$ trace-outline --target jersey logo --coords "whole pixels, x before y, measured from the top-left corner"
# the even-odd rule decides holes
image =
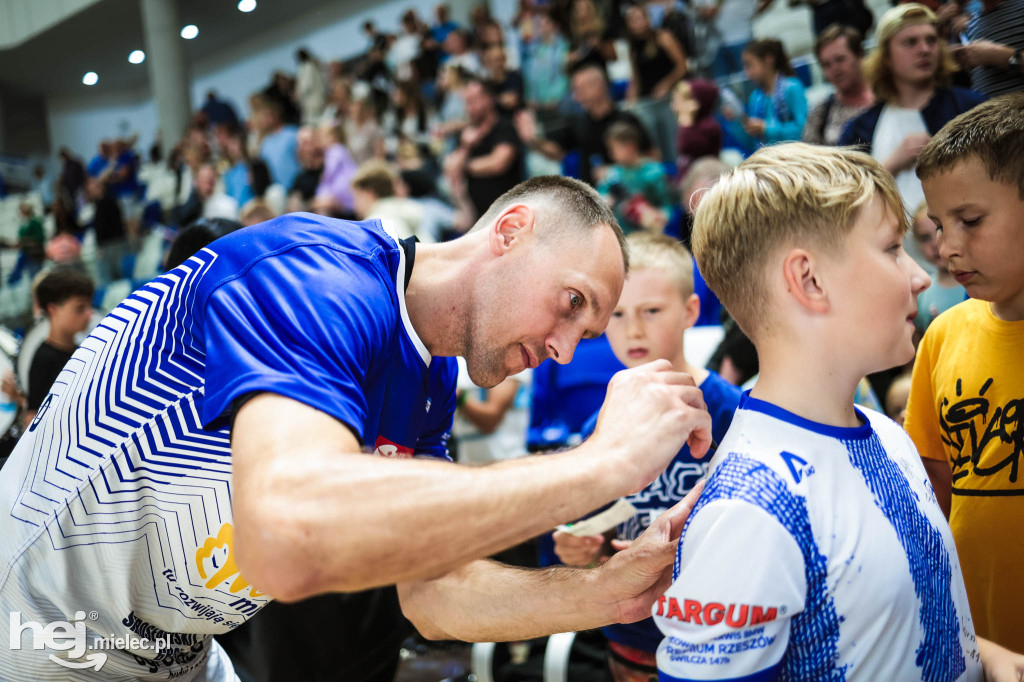
[[[782,451],[780,456],[786,464],[790,471],[795,483],[799,484],[804,476],[810,475],[814,473],[814,467],[808,466],[808,462],[802,458],[790,452]]]
[[[382,436],[379,435],[375,443],[374,455],[390,458],[411,458],[414,453],[413,449],[393,442]]]
[[[249,585],[241,575],[235,561],[233,546],[233,526],[229,523],[224,523],[216,536],[209,536],[196,553],[195,558],[200,577],[207,580],[205,587],[209,589],[214,589],[229,579],[235,578],[228,589],[232,593],[237,593],[250,587],[250,597],[255,598],[265,595]]]
[[[699,601],[690,599],[682,599],[682,607],[676,597],[667,597],[663,595],[658,600],[655,615],[670,618],[697,625],[714,626],[724,622],[728,627],[737,629],[769,622],[776,620],[779,608],[742,604],[726,604],[714,602],[703,604]]]
[[[41,404],[28,430],[29,432],[34,431],[39,423],[50,407],[53,397],[53,393],[48,393],[44,400]]]

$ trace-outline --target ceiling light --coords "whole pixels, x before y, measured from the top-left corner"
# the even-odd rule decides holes
[[[131,52],[128,58],[129,62],[133,64],[141,64],[145,59],[145,53],[141,50],[135,50]]]
[[[190,24],[183,27],[180,34],[183,39],[190,40],[196,38],[199,32],[198,27]]]
[[[83,84],[89,86],[95,85],[98,81],[98,74],[95,72],[90,71],[90,72],[85,73],[82,79]]]
[[[244,13],[247,13],[252,11],[256,8],[257,4],[256,0],[240,0],[237,6],[238,10]]]

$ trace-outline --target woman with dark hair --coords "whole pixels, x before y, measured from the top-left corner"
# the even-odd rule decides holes
[[[728,122],[730,132],[747,145],[749,152],[765,144],[791,140],[799,140],[808,115],[808,109],[804,86],[796,77],[784,47],[780,41],[772,39],[751,41],[744,49],[742,55],[744,72],[756,87],[749,98],[745,115],[726,107],[722,112]]]
[[[635,104],[635,112],[655,139],[663,160],[668,161],[674,158],[675,137],[677,126],[676,118],[671,109],[671,89],[687,75],[687,57],[677,39],[667,30],[654,28],[651,24],[646,7],[642,5],[632,5],[626,9],[625,16],[627,35],[629,41],[632,75],[626,95],[627,101]]]

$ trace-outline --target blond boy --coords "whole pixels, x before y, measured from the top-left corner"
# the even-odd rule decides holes
[[[921,343],[914,368],[905,426],[921,454],[939,500],[948,517],[963,565],[963,572],[978,634],[1016,651],[1024,651],[1024,626],[1021,615],[1024,598],[1024,473],[1020,469],[1024,446],[1024,179],[1024,94],[1002,96],[952,120],[935,136],[919,157],[918,169],[928,201],[929,214],[937,227],[939,258],[971,298],[940,315],[929,327]]]
[[[980,649],[995,668],[1014,655],[976,640],[955,545],[912,442],[898,425],[880,413],[853,406],[856,386],[863,375],[906,363],[912,356],[916,296],[929,285],[928,277],[901,248],[907,222],[893,178],[865,153],[793,143],[761,149],[708,192],[697,212],[694,230],[694,253],[707,282],[757,347],[761,363],[758,383],[743,399],[711,465],[710,477],[681,537],[672,585],[652,610],[666,638],[657,653],[661,680],[981,680]]]
[[[700,312],[700,302],[694,291],[692,256],[683,245],[668,236],[635,232],[627,237],[631,264],[631,270],[605,333],[617,358],[630,369],[660,359],[671,361],[673,370],[689,374],[700,388],[712,420],[712,434],[717,440],[724,437],[740,399],[740,391],[717,374],[687,360],[684,348],[684,332],[695,324]],[[613,549],[623,547],[641,534],[655,518],[681,500],[705,474],[708,460],[695,458],[685,444],[665,471],[645,489],[627,498],[639,512],[606,537],[601,535],[578,537],[560,532],[555,534],[556,552],[567,565],[585,566],[602,560]],[[610,626],[603,629],[610,642],[610,666],[616,682],[646,678],[656,672],[655,654],[662,637],[654,622],[648,619],[637,623]],[[598,418],[596,413],[582,430],[585,436],[593,432]]]

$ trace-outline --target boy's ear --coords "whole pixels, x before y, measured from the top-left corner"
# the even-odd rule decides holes
[[[788,294],[794,298],[802,307],[814,313],[823,314],[828,312],[830,308],[827,292],[822,278],[821,261],[808,251],[801,249],[792,249],[783,261],[783,274],[786,284]]]
[[[700,298],[695,294],[691,294],[685,302],[685,307],[684,328],[688,329],[694,326],[700,314]]]
[[[492,253],[499,256],[510,249],[517,241],[521,242],[527,235],[532,233],[535,223],[535,215],[532,209],[524,204],[514,204],[503,210],[490,229],[490,245]]]

